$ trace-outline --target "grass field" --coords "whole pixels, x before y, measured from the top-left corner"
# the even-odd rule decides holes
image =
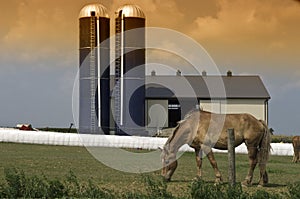
[[[10,143],[0,143],[0,184],[5,181],[4,168],[16,168],[24,171],[26,175],[31,176],[37,175],[38,176],[44,175],[50,179],[62,179],[68,174],[70,170],[77,176],[79,180],[86,180],[91,179],[95,182],[105,186],[106,188],[122,192],[122,191],[133,190],[137,192],[145,190],[141,182],[143,174],[134,174],[121,172],[110,168],[104,165],[93,158],[84,147],[49,146],[43,145],[18,144]],[[267,168],[269,175],[270,183],[268,187],[260,188],[272,193],[279,193],[287,191],[286,184],[300,181],[300,164],[291,163],[292,157],[288,156],[271,156]],[[173,177],[172,182],[168,183],[168,189],[173,195],[184,197],[187,193],[191,183],[196,173],[196,165],[193,153],[185,153],[179,160],[179,165]],[[237,154],[236,159],[237,181],[241,182],[246,175],[248,168],[248,160],[247,155]],[[215,154],[217,161],[225,182],[227,181],[227,173],[228,163],[226,154]],[[203,166],[203,180],[209,182],[213,183],[214,179],[213,171],[207,159],[204,159]],[[258,189],[255,185],[244,189],[248,192],[254,192]],[[259,175],[257,167],[254,178],[254,183],[257,183]],[[160,171],[156,171],[150,174],[159,177]]]

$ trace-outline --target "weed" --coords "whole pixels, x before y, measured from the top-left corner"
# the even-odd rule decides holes
[[[271,193],[273,194],[266,192],[268,191],[262,190],[258,190],[253,194],[252,194],[251,198],[254,199],[260,199],[264,198],[273,199],[278,199],[283,198],[278,195],[279,194]]]
[[[169,198],[173,198],[173,197],[167,190],[167,184],[163,179],[161,176],[157,176],[151,175],[153,176],[147,175],[146,174],[143,178],[144,184],[146,186],[146,190],[148,194],[149,197],[147,198],[153,198],[153,199],[157,198],[157,199],[161,198],[162,199]]]
[[[71,171],[61,180],[56,179],[52,180],[47,179],[44,175],[40,177],[34,176],[29,177],[21,170],[11,168],[9,169],[5,169],[5,183],[0,184],[0,198],[103,198],[108,199],[119,198],[132,199],[136,198],[143,199],[179,199],[178,197],[174,197],[168,190],[168,184],[159,176],[152,174],[143,175],[141,179],[141,183],[145,190],[136,192],[133,190],[129,190],[118,192],[111,189],[107,189],[95,184],[92,180],[84,181],[78,179],[75,174]],[[229,199],[255,199],[266,198],[273,199],[288,198],[293,199],[300,198],[300,182],[288,185],[288,193],[283,193],[283,196],[275,193],[270,193],[263,189],[259,189],[255,192],[251,194],[242,190],[242,186],[239,183],[234,186],[230,186],[227,184],[219,184],[215,185],[201,180],[196,180],[191,183],[189,189],[190,195],[183,196],[186,198],[194,198],[213,199],[218,198]]]
[[[300,197],[300,181],[292,184],[288,184],[289,197],[292,199],[299,199]]]

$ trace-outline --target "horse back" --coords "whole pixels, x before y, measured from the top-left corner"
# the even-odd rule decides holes
[[[300,136],[295,136],[292,138],[292,142],[294,149],[296,149],[300,150]]]
[[[216,143],[214,148],[223,149],[227,149],[227,129],[234,129],[235,133],[235,146],[239,146],[242,142],[246,142],[252,145],[252,144],[257,146],[260,142],[266,130],[264,123],[258,120],[250,114],[218,114],[206,112],[202,112],[200,117],[199,126],[201,128],[198,132],[199,139],[202,140],[204,136],[207,132],[208,128],[213,129],[222,129],[217,142]],[[216,128],[210,127],[215,125],[223,125]],[[219,122],[223,120],[223,123]],[[214,134],[213,132],[209,134]],[[199,134],[203,134],[202,136]]]

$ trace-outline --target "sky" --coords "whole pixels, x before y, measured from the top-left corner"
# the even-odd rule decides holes
[[[79,30],[78,15],[80,10],[84,5],[95,2],[103,4],[110,11],[110,16],[114,16],[114,11],[124,4],[138,4],[145,13],[147,19],[146,23],[148,27],[158,27],[167,28],[178,31],[190,37],[203,46],[210,55],[222,73],[231,70],[234,75],[259,75],[271,96],[269,103],[269,126],[275,130],[275,134],[300,135],[300,69],[300,1],[292,0],[193,0],[186,1],[174,0],[103,0],[95,1],[75,0],[2,0],[0,6],[0,126],[14,126],[18,123],[30,123],[35,127],[68,127],[73,120],[72,111],[72,93],[74,81],[78,67]],[[115,20],[111,19],[111,26]]]

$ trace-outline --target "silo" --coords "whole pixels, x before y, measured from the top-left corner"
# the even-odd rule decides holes
[[[140,135],[145,133],[145,16],[142,10],[137,5],[125,5],[116,10],[116,50],[115,54],[116,58],[115,65],[115,73],[116,83],[114,97],[115,95],[115,110],[116,130],[116,134],[123,135],[134,135],[138,134]]]
[[[79,17],[79,57],[80,61],[79,76],[79,133],[90,133],[94,134],[99,133],[109,134],[110,103],[110,83],[109,85],[110,71],[109,65],[110,59],[110,47],[108,39],[110,35],[110,19],[106,8],[100,4],[91,4],[83,7],[80,12]]]

